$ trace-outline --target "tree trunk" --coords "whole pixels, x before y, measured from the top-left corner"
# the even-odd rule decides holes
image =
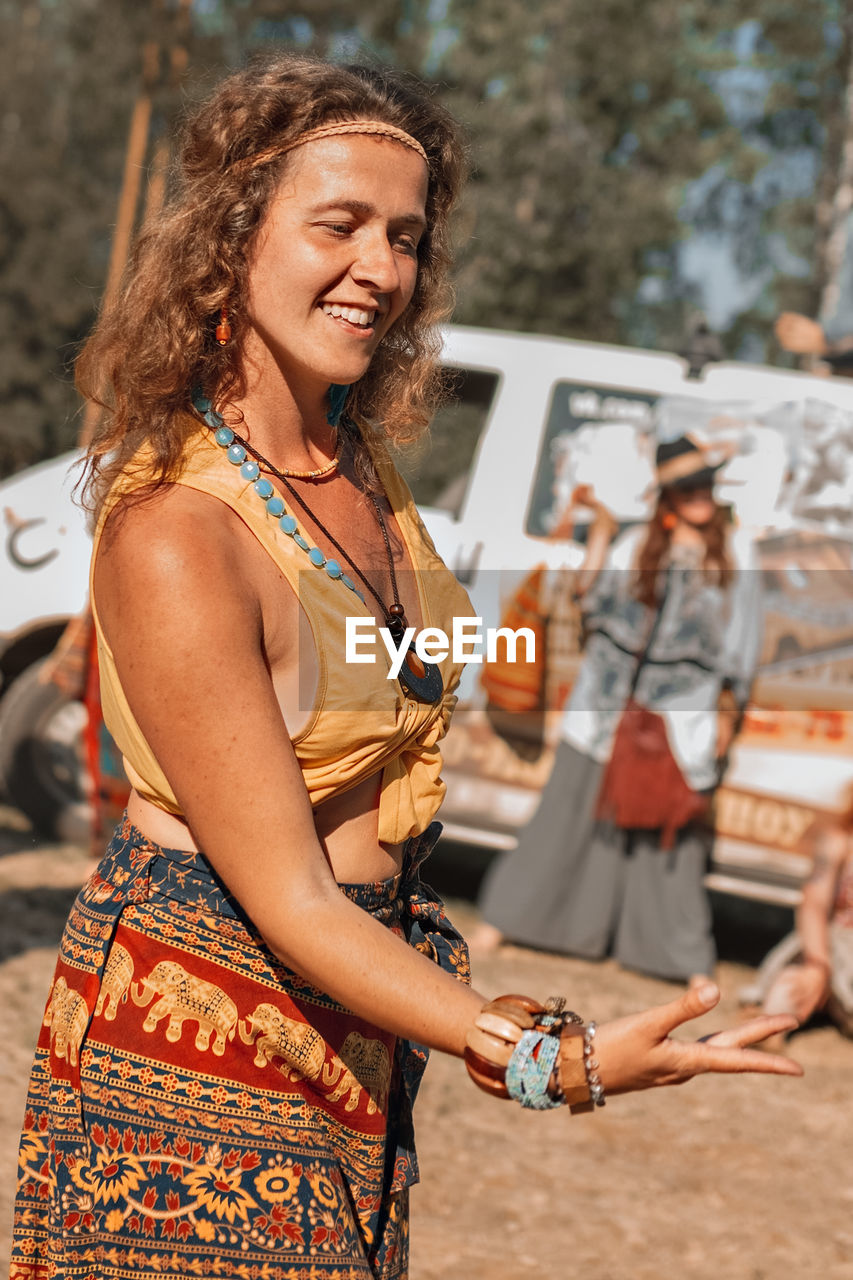
[[[819,189],[816,214],[817,232],[815,255],[816,277],[818,285],[818,316],[824,326],[831,321],[839,307],[842,271],[846,254],[853,251],[850,214],[853,209],[853,4],[848,0],[844,7],[842,47],[839,60],[845,79],[844,99],[835,121],[829,124],[825,165]]]

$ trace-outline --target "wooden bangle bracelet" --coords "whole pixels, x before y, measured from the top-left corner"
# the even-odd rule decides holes
[[[481,1075],[493,1080],[504,1082],[506,1071],[504,1067],[487,1059],[466,1045],[464,1053],[464,1059],[467,1066],[472,1067]]]
[[[532,1029],[543,1010],[530,1010],[524,1004],[513,1001],[507,998],[501,998],[486,1004],[481,1012],[507,1017],[514,1021],[524,1030]]]
[[[559,1066],[560,1087],[564,1093],[567,1089],[586,1086],[586,1075],[584,1061],[584,1026],[569,1025],[563,1028],[560,1039]]]
[[[469,1075],[474,1082],[480,1088],[486,1092],[500,1098],[509,1099],[509,1094],[505,1084],[501,1081],[489,1078],[478,1071],[466,1060],[465,1064]]]
[[[531,1029],[535,1023],[531,1015],[523,1014],[529,1022],[529,1026],[521,1026],[517,1019],[491,1011],[487,1008],[476,1017],[474,1025],[482,1031],[489,1033],[511,1044],[516,1044],[521,1038],[523,1030]]]
[[[530,1014],[539,1015],[545,1012],[545,1008],[541,1003],[530,997],[514,993],[509,993],[496,998],[489,1004],[496,1005],[509,1004],[519,1006]]]
[[[595,1109],[591,1099],[584,1059],[584,1045],[585,1027],[577,1024],[567,1024],[562,1030],[560,1042],[558,1079],[560,1089],[572,1114],[586,1113]]]
[[[469,1030],[466,1036],[466,1045],[480,1056],[504,1069],[508,1064],[514,1050],[515,1045],[473,1026]]]

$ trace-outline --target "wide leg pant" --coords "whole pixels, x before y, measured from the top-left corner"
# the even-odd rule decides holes
[[[612,953],[626,967],[677,981],[695,974],[712,974],[715,958],[710,907],[703,883],[710,850],[710,832],[695,824],[678,831],[674,848],[662,852],[655,832],[627,830],[596,820],[595,811],[604,767],[565,742],[560,744],[536,814],[522,833],[517,848],[499,856],[488,871],[478,904],[485,919],[512,941],[595,959]]]

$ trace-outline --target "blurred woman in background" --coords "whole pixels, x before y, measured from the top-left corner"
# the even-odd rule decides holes
[[[694,441],[684,437],[657,446],[658,499],[649,524],[630,528],[612,544],[601,569],[588,561],[574,578],[586,639],[583,661],[564,716],[553,769],[537,811],[515,849],[500,857],[487,875],[479,903],[486,924],[471,938],[474,947],[492,947],[505,939],[593,958],[611,954],[628,967],[673,980],[698,980],[714,972],[715,954],[710,907],[703,882],[709,856],[708,805],[746,701],[760,645],[760,592],[748,545],[732,534],[729,513],[714,497],[715,468]],[[607,515],[599,510],[594,527],[600,527]]]

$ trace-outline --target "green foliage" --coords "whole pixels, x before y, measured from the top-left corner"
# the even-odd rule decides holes
[[[677,216],[680,187],[715,161],[725,123],[723,108],[702,72],[704,59],[721,60],[699,28],[708,20],[707,5],[651,0],[639,9],[631,0],[601,0],[593,6],[577,0],[546,0],[535,7],[507,6],[498,0],[455,0],[448,19],[459,26],[459,38],[442,69],[451,81],[447,100],[471,129],[476,165],[459,280],[459,317],[470,322],[626,342],[630,304],[654,251],[673,269],[668,250],[680,232]]]
[[[131,110],[138,89],[143,41],[157,37],[145,8],[104,0],[63,0],[59,4],[6,0],[0,8],[0,72],[8,104],[0,122],[0,271],[0,329],[5,336],[0,351],[0,475],[74,445],[77,405],[70,365],[90,326],[104,285]]]
[[[778,359],[771,328],[780,310],[793,309],[817,315],[823,278],[827,210],[837,186],[840,155],[848,128],[846,94],[850,63],[849,28],[853,7],[848,0],[814,0],[808,6],[783,0],[757,0],[747,22],[732,22],[729,34],[720,39],[730,50],[733,65],[716,76],[715,86],[726,101],[734,133],[721,151],[721,164],[714,175],[706,175],[702,185],[703,208],[690,210],[688,224],[727,239],[751,302],[742,304],[725,337],[728,350],[735,355],[743,345]]]
[[[815,186],[822,157],[825,204],[843,137],[851,0],[757,0],[747,24],[734,0],[548,0],[376,0],[359,8],[338,0],[305,0],[285,9],[279,0],[196,0],[188,23],[177,0],[0,0],[0,68],[8,106],[0,114],[0,325],[0,475],[73,444],[78,426],[70,363],[94,318],[106,277],[128,137],[146,43],[162,48],[153,82],[152,140],[170,131],[184,104],[255,50],[285,45],[344,60],[389,62],[428,79],[469,130],[475,172],[459,222],[458,321],[677,349],[701,296],[680,271],[679,244],[691,233],[725,238],[753,291],[725,338],[729,352],[765,340],[779,305],[814,310],[819,281],[808,272],[816,250]],[[163,50],[184,47],[189,67],[179,86]]]
[[[280,0],[216,0],[193,6],[192,22],[185,22],[177,0],[0,0],[0,73],[7,107],[0,114],[0,324],[4,338],[0,348],[0,477],[74,445],[80,426],[72,369],[74,358],[92,325],[105,284],[132,113],[142,86],[142,69],[146,46],[160,46],[152,78],[151,140],[172,130],[185,104],[254,50],[286,45],[340,58],[381,59],[424,62],[431,34],[422,5],[402,6],[398,0],[374,0],[355,25],[352,4],[312,0],[284,15]],[[171,69],[168,50],[185,48],[189,70],[179,85]],[[143,177],[140,213],[144,205],[147,172]]]

